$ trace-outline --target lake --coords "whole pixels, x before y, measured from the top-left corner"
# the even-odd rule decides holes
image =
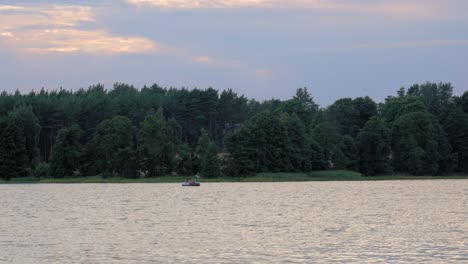
[[[415,180],[411,181],[309,182],[283,183],[202,183],[202,187],[182,187],[178,184],[69,184],[0,185],[0,263],[238,263],[468,263],[468,180]]]

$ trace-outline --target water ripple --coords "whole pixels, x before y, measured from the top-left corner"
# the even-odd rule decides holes
[[[0,185],[0,262],[13,263],[220,263],[462,263],[468,262],[468,180],[463,180],[443,181],[330,182],[290,183],[222,183],[204,184],[199,188],[183,188],[176,184],[115,184],[47,185]]]

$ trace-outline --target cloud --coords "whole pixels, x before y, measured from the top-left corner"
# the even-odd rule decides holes
[[[258,69],[256,70],[256,74],[261,75],[271,75],[272,73],[272,71],[268,69],[262,68],[263,69]]]
[[[405,48],[428,47],[434,47],[457,46],[468,46],[468,39],[466,40],[435,40],[413,41],[390,42],[376,43],[368,43],[360,44],[344,45],[332,46],[328,47],[328,50],[343,50],[366,49],[382,49]]]
[[[146,53],[155,51],[157,47],[153,42],[143,38],[138,38],[134,37],[128,38],[113,36],[106,32],[100,30],[90,31],[70,29],[48,30],[25,32],[25,34],[19,37],[21,43],[26,44],[26,50],[32,52],[45,53],[49,53],[53,52],[58,53],[95,53],[99,54],[120,53]]]
[[[268,1],[262,0],[214,0],[210,1],[204,0],[199,1],[189,0],[127,0],[127,2],[133,5],[142,6],[152,6],[164,8],[174,8],[193,9],[216,8],[239,8],[244,7],[259,6],[263,5]]]
[[[140,7],[146,6],[150,6],[158,8],[173,9],[215,9],[250,8],[279,9],[299,9],[316,11],[331,12],[362,13],[397,16],[415,17],[431,17],[437,15],[437,9],[428,2],[388,1],[366,1],[320,0],[124,0],[129,4]]]
[[[18,10],[20,10],[24,9],[24,8],[20,6],[4,5],[0,5],[0,11]]]
[[[274,57],[278,58],[293,57],[305,57],[314,54],[320,54],[339,53],[343,52],[351,55],[353,51],[370,50],[397,50],[406,49],[408,50],[420,48],[431,48],[468,47],[468,39],[440,39],[438,40],[397,41],[379,42],[355,43],[335,45],[324,45],[315,47],[299,48],[287,49],[289,48],[274,49],[268,50],[266,49],[260,54],[265,57]]]
[[[4,43],[15,49],[19,48],[24,51],[40,53],[84,53],[107,54],[132,53],[147,53],[157,51],[157,44],[148,39],[140,37],[133,37],[116,36],[102,29],[97,28],[85,30],[78,27],[85,23],[94,23],[96,20],[96,15],[92,8],[88,6],[62,5],[26,5],[24,6],[0,6],[0,24],[4,29],[0,28],[0,44]]]
[[[208,57],[198,57],[194,59],[196,60],[194,61],[201,63],[212,63],[213,61],[214,60]]]
[[[0,25],[10,28],[37,27],[42,26],[54,26],[71,27],[76,25],[81,22],[91,22],[95,21],[95,17],[91,7],[85,6],[72,6],[68,5],[64,6],[54,5],[42,5],[34,6],[28,5],[30,6],[4,6],[3,10],[0,5],[0,12],[3,11],[0,17]]]
[[[5,31],[4,32],[0,32],[0,36],[5,37],[13,37],[13,34],[11,32]]]

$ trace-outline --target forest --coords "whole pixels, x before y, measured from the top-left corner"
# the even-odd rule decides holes
[[[238,94],[231,90],[164,88],[155,84],[138,89],[129,84],[117,83],[108,91],[100,84],[75,91],[62,89],[50,91],[42,89],[38,92],[32,91],[28,94],[4,92],[0,94],[0,179],[7,181],[19,177],[58,178],[88,176],[139,178],[178,175],[188,176],[198,174],[206,178],[253,175],[260,172],[303,172],[344,169],[356,171],[368,176],[397,174],[402,175],[444,175],[468,173],[468,90],[460,96],[453,95],[453,86],[449,83],[427,83],[398,90],[379,104],[368,97],[342,98],[325,108],[318,106],[307,88],[299,88],[291,99],[258,101]]]

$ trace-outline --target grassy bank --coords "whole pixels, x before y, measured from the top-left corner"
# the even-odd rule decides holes
[[[390,180],[409,180],[432,179],[468,179],[468,175],[430,176],[414,176],[394,175],[370,177],[366,177],[356,172],[340,170],[334,171],[317,171],[306,173],[260,173],[250,177],[224,177],[207,179],[203,178],[201,182],[273,182],[309,181],[367,181]],[[187,177],[177,176],[168,176],[153,178],[141,178],[137,179],[119,178],[104,178],[100,176],[90,176],[88,177],[80,177],[57,179],[52,178],[42,179],[31,177],[16,178],[9,181],[0,181],[0,183],[22,184],[25,183],[179,183],[184,181]]]

